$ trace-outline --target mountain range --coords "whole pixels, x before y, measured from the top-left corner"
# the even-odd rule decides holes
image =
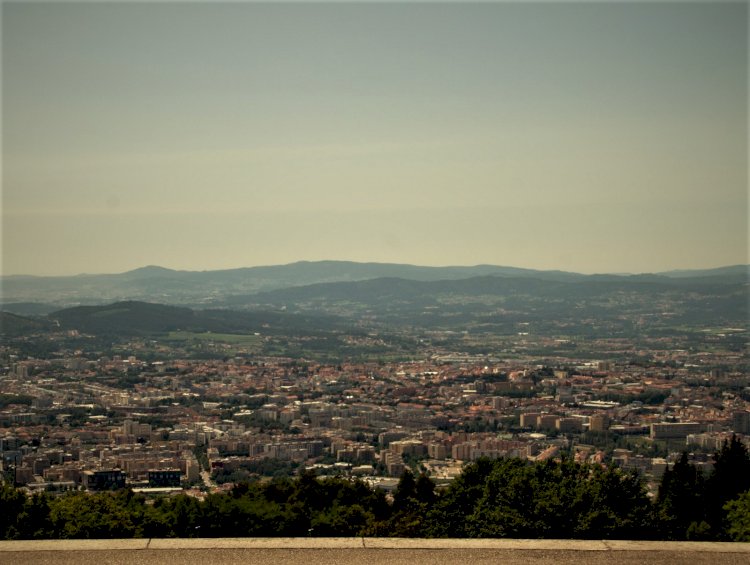
[[[9,335],[23,335],[55,328],[98,334],[141,335],[173,331],[251,333],[288,336],[393,331],[407,335],[423,331],[470,332],[474,334],[513,335],[530,327],[540,335],[561,335],[627,337],[693,328],[727,328],[746,332],[749,314],[747,265],[704,271],[630,275],[585,275],[555,271],[537,271],[489,266],[465,267],[425,267],[337,262],[318,262],[225,271],[187,272],[149,267],[117,275],[84,275],[77,277],[6,277],[3,281],[3,300],[0,332]]]
[[[491,265],[434,267],[381,263],[360,263],[344,261],[303,261],[284,265],[208,271],[178,271],[156,266],[149,266],[118,274],[111,274],[43,277],[18,275],[0,277],[2,309],[21,314],[45,314],[66,306],[104,304],[117,301],[136,300],[201,308],[232,305],[236,306],[251,295],[314,285],[334,284],[329,292],[343,292],[345,287],[340,284],[383,279],[391,280],[390,284],[409,285],[394,281],[433,282],[489,278],[483,284],[491,284],[499,278],[524,280],[523,285],[539,285],[543,282],[552,283],[597,282],[687,284],[703,281],[724,284],[742,284],[748,281],[750,266],[740,265],[704,270],[674,271],[652,274],[626,275],[587,275],[562,271],[546,271]]]

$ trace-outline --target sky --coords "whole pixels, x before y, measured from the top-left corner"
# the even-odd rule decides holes
[[[438,265],[490,264],[584,272],[649,272],[748,263],[748,4],[676,2],[428,3],[4,2],[2,11],[2,274],[61,275],[122,272],[149,264],[184,270],[208,270],[329,259]]]

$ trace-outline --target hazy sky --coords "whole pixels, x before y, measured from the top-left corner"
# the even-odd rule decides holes
[[[639,272],[748,263],[748,3],[299,3],[2,3],[2,274],[67,274],[124,271],[152,263],[176,269],[202,270],[327,259],[446,265],[495,264],[586,272]]]

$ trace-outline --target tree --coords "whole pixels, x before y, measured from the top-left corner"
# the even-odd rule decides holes
[[[310,534],[314,536],[321,536],[325,537],[336,536],[346,536],[348,537],[360,535],[373,519],[373,515],[358,504],[346,505],[336,503],[330,508],[316,514],[311,521],[310,528]]]
[[[200,536],[199,532],[201,524],[201,507],[199,501],[192,497],[182,494],[175,497],[164,499],[158,507],[160,516],[153,516],[150,526],[159,528],[161,524],[165,523],[169,525],[169,530],[166,534],[166,537],[178,537],[183,538]]]
[[[412,472],[407,469],[402,474],[393,495],[393,509],[396,511],[400,511],[405,510],[414,504],[417,500],[416,482]]]
[[[0,528],[0,539],[14,539],[19,536],[18,525],[18,517],[23,512],[25,501],[25,497],[23,492],[10,485],[4,484],[0,487]]]
[[[430,511],[435,500],[434,483],[422,472],[416,480],[411,471],[407,470],[402,475],[394,492],[393,511],[388,527],[387,535],[399,537],[422,537],[429,534],[428,522],[426,518]]]
[[[729,536],[733,541],[750,542],[750,490],[741,495],[736,499],[731,501],[723,506],[727,514],[727,521],[728,525],[727,532]]]
[[[452,482],[448,488],[436,502],[427,516],[426,525],[426,535],[433,537],[470,537],[467,525],[467,517],[471,515],[479,499],[483,496],[486,481],[494,468],[495,462],[487,458],[481,458],[463,467],[462,473]]]
[[[589,470],[589,477],[583,477],[578,487],[580,493],[577,497],[579,508],[574,533],[575,537],[594,539],[647,539],[653,535],[651,525],[652,506],[649,500],[641,478],[635,471],[625,472],[616,467],[604,468],[597,466],[583,466]]]
[[[493,461],[480,461],[467,467],[435,505],[434,509],[428,516],[428,535],[474,537],[571,538],[612,538],[644,535],[650,514],[650,504],[641,481],[636,475],[619,470],[579,464],[569,459],[559,462],[532,463],[519,459],[500,459]]]
[[[687,452],[683,452],[680,459],[676,462],[672,469],[667,469],[662,477],[657,497],[655,510],[658,528],[662,537],[671,540],[687,540],[689,529],[693,538],[707,536],[706,527],[701,525],[705,520],[706,516],[704,503],[705,495],[705,481],[701,472],[693,465],[689,463]]]
[[[424,473],[420,473],[416,481],[415,488],[415,493],[416,499],[420,502],[430,506],[434,503],[437,497],[435,491],[435,483]]]
[[[737,498],[742,493],[750,490],[750,455],[747,448],[734,434],[730,441],[725,441],[719,451],[714,456],[715,463],[713,473],[709,476],[706,487],[706,507],[707,521],[722,539],[727,539],[724,505]]]
[[[50,519],[55,536],[61,538],[89,538],[94,539],[127,538],[137,536],[140,518],[134,507],[128,507],[128,503],[133,499],[125,495],[119,495],[115,493],[105,493],[91,494],[80,492],[69,494],[54,500],[50,504]]]
[[[52,524],[50,518],[50,505],[53,499],[46,493],[38,493],[31,497],[26,499],[23,511],[18,518],[18,527],[21,537],[28,539],[45,539],[51,537],[52,533]]]

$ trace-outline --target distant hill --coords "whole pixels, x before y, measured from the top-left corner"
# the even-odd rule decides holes
[[[710,269],[696,270],[675,270],[659,273],[658,274],[668,277],[675,278],[691,278],[714,277],[736,277],[743,278],[747,281],[750,277],[750,265],[734,265],[723,267]]]
[[[315,316],[266,311],[236,312],[225,310],[193,310],[189,308],[134,301],[126,301],[100,306],[81,306],[61,310],[50,314],[49,319],[59,324],[60,329],[68,329],[100,335],[142,335],[178,331],[243,333],[250,332],[261,332],[267,335],[281,333],[294,334],[301,331],[312,332],[348,327],[346,322],[333,316],[319,315]]]
[[[485,275],[513,276],[532,275],[555,280],[576,280],[583,275],[553,271],[542,271],[485,265],[470,267],[425,267],[410,265],[337,261],[302,262],[285,265],[210,271],[178,271],[156,266],[148,266],[120,274],[82,275],[67,277],[48,277],[14,276],[2,277],[2,302],[7,303],[32,302],[50,302],[60,305],[92,305],[116,301],[135,300],[200,307],[209,307],[227,296],[260,292],[319,283],[356,281],[387,277],[426,281],[448,279],[459,279]]]
[[[36,302],[17,302],[15,303],[4,303],[0,304],[0,310],[22,316],[44,316],[59,309],[58,305]]]
[[[48,320],[43,320],[30,318],[7,312],[0,312],[0,335],[8,337],[13,337],[21,335],[26,335],[50,329],[51,325]]]
[[[383,277],[352,281],[320,282],[301,286],[302,277],[286,288],[245,293],[241,284],[223,286],[223,291],[212,291],[211,301],[199,301],[199,308],[165,304],[164,296],[191,297],[189,291],[181,294],[174,288],[191,288],[190,277],[213,277],[215,273],[189,273],[181,280],[177,272],[150,267],[129,274],[133,288],[161,288],[159,281],[168,280],[171,290],[148,300],[119,300],[103,305],[80,305],[51,312],[47,318],[29,318],[6,312],[1,319],[5,336],[42,331],[46,328],[78,330],[83,333],[111,336],[145,335],[176,331],[231,333],[260,333],[264,335],[307,336],[346,332],[391,331],[407,335],[416,329],[461,331],[507,335],[530,330],[542,335],[556,335],[561,332],[582,337],[634,337],[648,331],[685,327],[748,328],[748,282],[735,268],[710,275],[670,277],[660,274],[622,276],[525,273],[521,276],[489,274],[458,279],[473,268],[456,268],[446,271],[406,266],[404,270],[424,278],[447,273],[457,277],[437,280],[419,280],[397,277]],[[265,269],[266,280],[279,281],[291,272],[308,271],[309,278],[320,276],[325,264],[301,264]],[[378,272],[378,266],[359,264],[329,264],[336,276]],[[400,265],[383,269],[399,271]],[[269,272],[279,270],[274,279]]]
[[[286,308],[292,312],[334,312],[343,316],[367,312],[398,324],[419,324],[443,315],[442,323],[491,317],[493,312],[504,312],[503,317],[517,316],[521,319],[596,319],[615,318],[640,312],[647,316],[666,311],[676,320],[722,323],[731,320],[746,325],[748,314],[747,285],[718,277],[707,277],[674,279],[656,275],[645,276],[637,275],[628,277],[606,276],[593,276],[569,282],[523,277],[484,276],[458,280],[418,281],[394,278],[383,278],[364,281],[320,284],[276,290],[253,295],[231,297],[225,305],[230,308]]]
[[[130,300],[204,308],[232,303],[233,297],[327,283],[343,283],[382,279],[428,282],[465,280],[483,277],[532,280],[553,283],[620,281],[643,282],[705,278],[730,284],[748,282],[748,266],[743,265],[700,271],[675,271],[664,273],[627,276],[609,275],[588,275],[559,271],[541,271],[511,267],[487,265],[434,267],[383,263],[362,263],[343,261],[303,261],[284,265],[209,271],[178,271],[156,266],[148,266],[121,274],[81,275],[70,277],[47,277],[13,276],[2,277],[2,302],[9,305],[34,302],[52,303],[58,306],[93,305]]]
[[[128,301],[102,306],[82,306],[61,310],[50,314],[50,318],[57,321],[62,329],[74,329],[94,333],[124,333],[161,332],[192,328],[195,324],[195,313],[188,308],[146,303],[133,301]]]

